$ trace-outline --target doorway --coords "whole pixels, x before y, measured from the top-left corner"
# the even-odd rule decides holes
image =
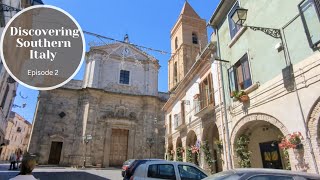
[[[63,142],[54,142],[54,140],[51,144],[51,147],[49,157],[48,164],[59,164],[61,155],[62,148]]]
[[[110,150],[109,162],[110,166],[122,166],[123,162],[125,162],[127,159],[128,145],[128,136],[129,132],[128,130],[118,129],[112,129],[111,141]]]
[[[263,166],[263,168],[281,169],[283,169],[279,149],[278,143],[275,141],[271,141],[269,142],[259,143],[261,154]]]

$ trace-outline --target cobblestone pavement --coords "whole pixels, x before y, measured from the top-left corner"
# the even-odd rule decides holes
[[[38,167],[33,171],[33,175],[37,178],[41,180],[107,180],[122,180],[121,171],[122,170],[114,168],[102,169],[80,169],[64,167]],[[18,170],[12,171],[13,170],[8,171],[9,165],[10,164],[0,164],[0,180],[7,180],[17,175],[19,172]]]

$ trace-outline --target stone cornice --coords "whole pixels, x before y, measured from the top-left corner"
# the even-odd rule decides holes
[[[102,89],[88,87],[79,89],[73,89],[62,87],[59,88],[55,90],[57,91],[62,90],[73,91],[78,93],[82,92],[83,93],[90,93],[90,91],[97,91],[101,93],[107,93],[121,95],[130,96],[141,97],[152,98],[156,98],[160,100],[161,102],[162,100],[159,96],[147,95],[132,94],[117,92],[109,91]],[[164,92],[159,92],[162,93]],[[86,91],[88,92],[85,92]]]

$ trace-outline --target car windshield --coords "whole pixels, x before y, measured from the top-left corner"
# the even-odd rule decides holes
[[[206,178],[203,180],[235,180],[241,177],[237,174],[236,174],[232,171],[222,171],[224,172],[217,173]]]

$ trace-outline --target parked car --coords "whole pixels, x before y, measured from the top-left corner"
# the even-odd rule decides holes
[[[139,165],[143,164],[149,161],[158,161],[163,159],[137,159],[135,160],[128,166],[126,171],[125,171],[123,180],[130,180],[130,179],[134,173],[136,169]]]
[[[121,172],[123,178],[125,174],[125,172],[128,168],[131,163],[135,161],[135,159],[130,159],[126,161],[125,161],[122,166],[122,171]]]
[[[203,179],[207,177],[207,174],[202,170],[194,164],[182,162],[178,162],[162,160],[163,161],[149,161],[139,165],[130,179],[131,180],[144,180],[159,179],[180,180],[199,180]]]
[[[251,168],[246,168],[242,169],[235,169],[221,172],[208,177],[203,180],[320,180],[320,176],[316,174],[312,174],[294,171],[283,170],[273,169]]]

